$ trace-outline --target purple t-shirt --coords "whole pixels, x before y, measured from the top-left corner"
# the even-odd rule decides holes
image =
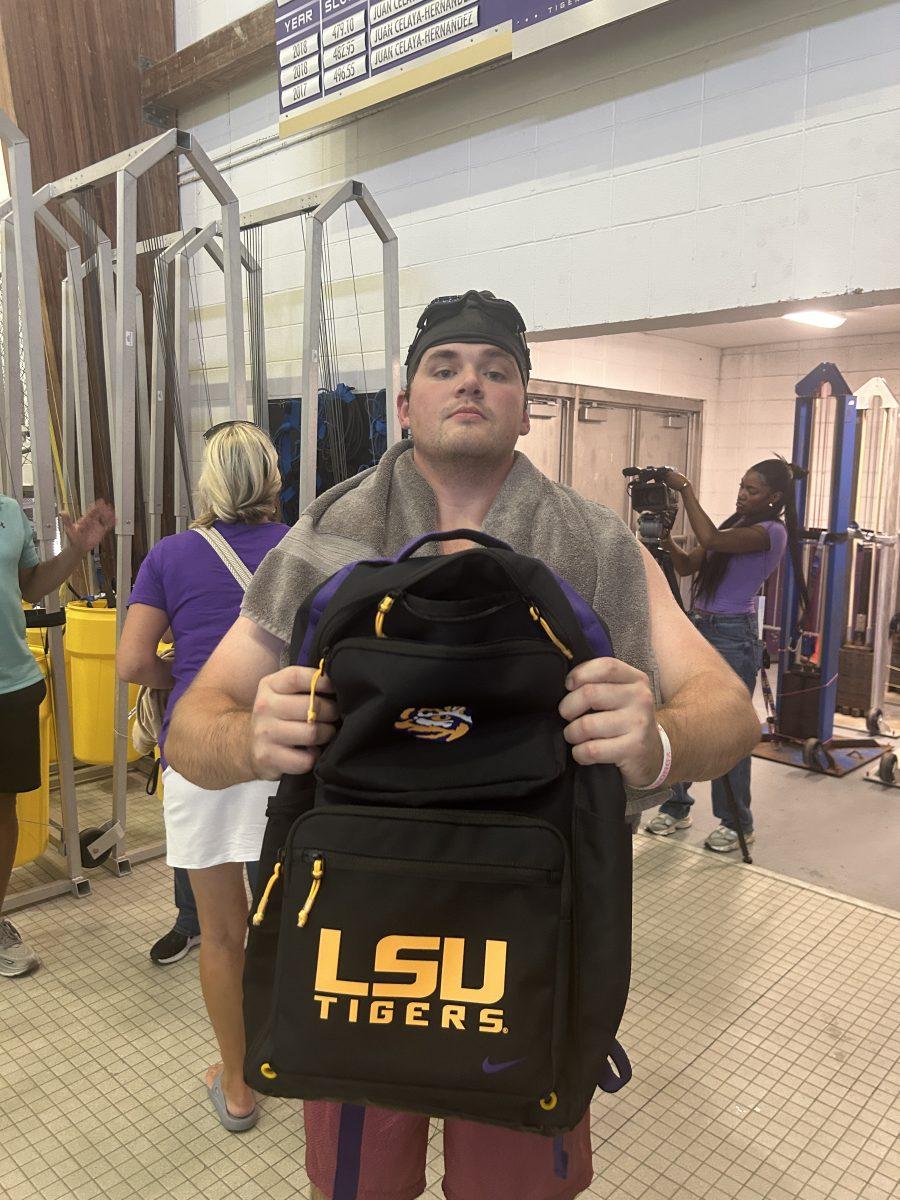
[[[188,687],[239,614],[244,592],[210,545],[194,530],[187,531],[164,538],[151,549],[141,565],[128,603],[138,603],[162,610],[167,615],[175,644],[173,669],[174,687],[169,700],[159,740],[161,752],[164,745],[170,716],[176,702]],[[216,521],[214,527],[227,541],[247,568],[254,573],[264,557],[288,532],[288,526],[280,523],[247,524]]]
[[[787,531],[781,522],[773,520],[758,523],[768,532],[770,544],[769,550],[731,555],[722,580],[713,597],[700,593],[696,598],[696,607],[704,611],[723,614],[749,614],[755,611],[754,600],[763,584],[778,566],[785,552],[787,541]]]

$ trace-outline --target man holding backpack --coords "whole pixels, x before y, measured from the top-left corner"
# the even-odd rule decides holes
[[[209,789],[251,779],[306,775],[335,731],[338,714],[328,677],[307,667],[283,666],[298,605],[339,568],[358,560],[394,556],[406,543],[431,531],[479,530],[546,564],[605,621],[616,654],[581,661],[568,672],[559,711],[577,764],[613,764],[626,787],[628,817],[656,804],[669,782],[717,777],[751,750],[760,729],[745,689],[679,610],[659,569],[617,516],[541,475],[514,445],[529,429],[526,394],[530,363],[522,319],[513,305],[482,291],[433,301],[422,315],[407,360],[407,389],[397,398],[401,423],[414,437],[389,449],[377,467],[320,496],[258,570],[238,619],[175,711],[169,733],[168,754],[184,776]],[[317,1100],[306,1103],[307,1169],[320,1197],[409,1200],[423,1192],[428,1117]],[[554,1138],[452,1118],[445,1121],[445,1193],[454,1200],[568,1200],[588,1186],[592,1175],[588,1112],[572,1130]],[[445,554],[469,547],[462,539],[443,543]]]

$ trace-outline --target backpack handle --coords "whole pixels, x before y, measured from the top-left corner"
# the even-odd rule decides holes
[[[479,530],[464,529],[430,532],[415,539],[402,548],[392,561],[399,562],[406,561],[422,546],[433,541],[444,541],[462,539],[473,541],[485,547],[511,550],[512,548],[505,542]]]

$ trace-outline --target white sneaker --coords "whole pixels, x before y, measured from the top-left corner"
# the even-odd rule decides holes
[[[728,852],[740,849],[740,844],[737,832],[723,825],[712,832],[705,841],[705,847],[715,852]],[[744,833],[745,842],[749,845],[755,840],[755,834],[752,830]]]
[[[36,954],[24,943],[16,927],[8,919],[4,918],[0,920],[0,976],[14,977],[28,974],[39,966],[39,960]]]
[[[661,836],[668,836],[679,830],[689,828],[692,824],[692,818],[690,813],[683,817],[677,818],[667,813],[659,812],[644,827],[647,832],[653,834]]]

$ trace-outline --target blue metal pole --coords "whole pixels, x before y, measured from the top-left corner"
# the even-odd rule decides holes
[[[799,596],[791,555],[787,554],[784,559],[781,616],[780,651],[778,665],[778,686],[776,710],[776,718],[779,728],[781,720],[781,697],[783,693],[783,677],[790,664],[790,653],[786,648],[790,643],[797,625]],[[805,468],[809,467],[810,447],[814,409],[814,398],[809,396],[799,396],[796,403],[792,457],[793,462]],[[796,498],[798,524],[801,529],[805,526],[808,481],[805,477],[797,483]]]
[[[843,630],[843,606],[847,556],[847,541],[841,540],[829,544],[827,551],[828,558],[825,576],[825,602],[821,635],[820,666],[822,691],[820,699],[817,737],[824,743],[831,739],[836,701],[840,649]],[[847,532],[853,496],[857,409],[855,396],[849,395],[835,397],[835,417],[832,468],[832,489],[828,531],[839,536]]]

